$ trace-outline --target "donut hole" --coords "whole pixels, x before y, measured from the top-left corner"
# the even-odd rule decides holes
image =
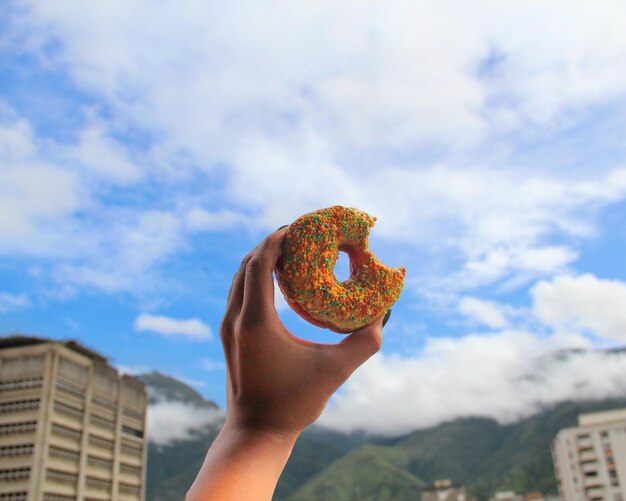
[[[335,278],[340,282],[343,282],[349,279],[351,275],[350,268],[350,258],[348,254],[344,251],[339,251],[338,258],[335,264],[334,271]]]

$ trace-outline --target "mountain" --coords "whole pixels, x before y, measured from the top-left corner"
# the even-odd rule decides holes
[[[285,499],[289,501],[351,501],[355,499],[387,499],[376,495],[393,486],[408,486],[406,473],[419,483],[431,483],[438,479],[449,478],[464,485],[480,501],[486,501],[494,492],[506,490],[525,492],[536,490],[556,494],[557,490],[551,456],[551,441],[562,427],[576,426],[578,414],[626,407],[626,398],[588,402],[563,402],[534,416],[509,425],[502,425],[489,418],[469,418],[459,419],[409,434],[388,445],[362,445],[330,464],[301,487]],[[400,493],[389,500],[415,499],[420,490],[415,488],[406,498]],[[345,485],[360,489],[360,497],[356,498]],[[372,471],[371,464],[376,464],[379,468]]]
[[[172,441],[164,445],[158,445],[149,441],[147,459],[146,499],[153,501],[179,501],[184,498],[186,492],[193,481],[204,459],[206,452],[220,429],[222,422],[218,420],[204,425],[194,430],[189,439]],[[217,411],[218,407],[214,402],[205,400],[201,395],[187,385],[175,379],[157,372],[153,372],[137,376],[145,383],[149,396],[149,406],[148,413],[155,410],[157,404],[176,402],[184,405],[191,409],[201,409],[207,411]],[[147,431],[150,437],[150,426]]]
[[[546,493],[557,493],[551,457],[551,442],[559,429],[575,425],[580,413],[626,407],[626,398],[587,402],[562,402],[526,419],[510,424],[501,424],[492,419],[473,417],[459,419],[391,439],[359,433],[347,434],[312,426],[302,434],[280,479],[274,497],[275,501],[381,501],[390,500],[401,501],[418,498],[421,486],[437,479],[448,478],[465,485],[479,501],[484,501],[497,490],[514,490],[520,492],[540,490]],[[218,419],[196,425],[188,436],[159,445],[150,442],[148,452],[147,499],[158,501],[180,501],[198,472],[208,448],[218,432],[222,422]],[[219,412],[215,403],[205,400],[196,392],[183,383],[157,372],[139,376],[147,385],[153,411],[164,402],[176,402],[190,409],[201,409]]]
[[[217,409],[218,407],[214,402],[205,400],[200,394],[186,384],[172,377],[171,377],[155,371],[137,376],[145,384],[149,397],[149,404],[153,404],[160,400],[181,402],[203,408],[210,408]]]
[[[291,501],[306,501],[314,499],[357,501],[412,501],[416,499],[416,495],[425,483],[408,472],[408,456],[398,449],[366,444],[350,452],[334,462],[293,494],[285,498]]]

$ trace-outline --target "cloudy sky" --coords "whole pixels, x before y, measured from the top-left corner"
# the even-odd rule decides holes
[[[546,360],[571,348],[601,349],[626,344],[626,149],[626,6],[619,0],[488,1],[290,2],[128,1],[7,2],[0,15],[0,331],[76,339],[110,357],[113,364],[134,371],[156,369],[182,379],[218,403],[224,403],[224,367],[217,332],[230,282],[242,256],[269,232],[308,211],[336,204],[357,207],[379,217],[369,242],[383,263],[407,268],[407,284],[385,333],[383,351],[354,376],[321,420],[331,426],[397,431],[479,412],[506,420],[561,398],[625,394],[626,362],[597,353]],[[307,326],[276,297],[281,316],[295,333],[317,341],[334,342],[338,336]],[[580,373],[589,374],[581,391]]]

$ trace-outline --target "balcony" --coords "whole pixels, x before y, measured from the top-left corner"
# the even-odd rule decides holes
[[[581,466],[581,469],[583,473],[598,472],[598,461],[586,461],[588,462],[584,462]]]
[[[585,476],[583,480],[583,484],[586,489],[593,488],[604,485],[604,480],[601,476],[598,475],[589,477]]]
[[[579,452],[579,461],[582,463],[594,461],[597,461],[597,455],[594,449],[585,449]]]
[[[605,499],[604,494],[604,489],[600,487],[595,487],[591,488],[587,488],[586,491],[587,496],[590,501],[602,501]]]

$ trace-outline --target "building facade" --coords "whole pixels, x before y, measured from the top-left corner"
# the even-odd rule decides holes
[[[472,501],[467,498],[465,488],[462,486],[454,484],[450,479],[442,479],[434,481],[433,485],[423,488],[421,494],[421,501]]]
[[[63,342],[19,336],[0,338],[0,501],[143,501],[145,497],[146,452],[145,430],[147,397],[142,381],[119,373],[108,364],[105,358],[73,341]]]
[[[561,430],[553,441],[552,453],[560,496],[563,501],[626,501],[626,409],[580,415],[578,419],[578,426]]]

